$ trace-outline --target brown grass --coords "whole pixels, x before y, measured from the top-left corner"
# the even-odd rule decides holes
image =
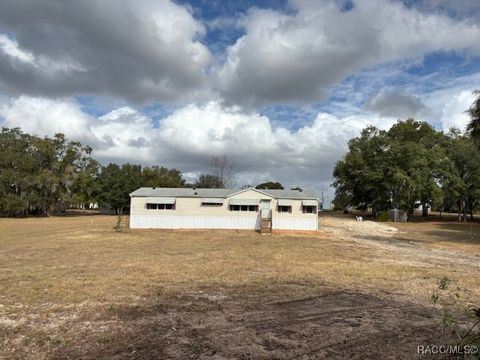
[[[462,302],[472,302],[480,296],[480,273],[478,268],[471,268],[467,274],[464,267],[456,267],[454,263],[434,264],[424,261],[395,261],[395,255],[380,247],[374,247],[321,231],[315,234],[282,234],[266,236],[247,231],[203,231],[133,230],[115,231],[116,218],[107,216],[57,218],[0,219],[0,358],[45,358],[66,356],[77,341],[95,342],[90,355],[98,354],[98,343],[111,345],[126,339],[112,339],[112,333],[117,334],[124,320],[132,316],[183,309],[205,311],[218,302],[232,304],[229,311],[236,312],[239,306],[250,308],[259,304],[316,296],[326,291],[351,291],[383,297],[391,296],[426,305],[439,277],[446,275],[462,287]],[[403,239],[418,242],[421,247],[442,247],[479,255],[479,244],[468,240],[464,233],[470,230],[455,224],[398,224]]]
[[[421,243],[424,246],[432,248],[441,248],[462,251],[480,256],[480,223],[464,223],[452,221],[430,221],[428,222],[404,223],[393,224],[406,235],[404,239]]]

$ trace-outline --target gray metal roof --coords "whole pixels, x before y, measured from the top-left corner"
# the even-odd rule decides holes
[[[296,199],[315,199],[317,198],[314,192],[310,190],[301,190],[303,191],[295,190],[259,190],[266,193],[275,198]]]
[[[226,198],[236,193],[239,193],[246,190],[234,189],[221,189],[191,188],[161,188],[143,187],[136,190],[129,195],[132,197],[189,197],[212,198]],[[300,191],[296,190],[272,190],[263,189],[257,190],[266,194],[274,198],[297,199],[316,199],[316,196],[313,191],[307,190]],[[255,189],[251,188],[248,190]]]

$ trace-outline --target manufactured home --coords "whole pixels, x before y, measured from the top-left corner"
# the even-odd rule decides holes
[[[196,229],[249,229],[267,232],[274,230],[318,230],[318,200],[313,192],[305,190],[260,190],[252,188],[244,189],[165,188],[148,188],[142,187],[131,193],[130,222],[130,228]]]

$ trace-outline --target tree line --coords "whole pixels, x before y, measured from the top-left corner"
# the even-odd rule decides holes
[[[224,156],[212,157],[209,172],[199,175],[195,182],[187,184],[180,170],[157,166],[142,167],[141,165],[128,163],[120,165],[112,163],[102,167],[92,156],[92,148],[67,139],[63,134],[57,134],[52,137],[40,137],[22,132],[19,128],[3,128],[0,134],[0,216],[25,216],[29,215],[48,216],[55,212],[63,212],[69,207],[87,207],[91,204],[97,204],[101,207],[117,213],[123,212],[130,204],[129,194],[140,187],[175,187],[224,188],[234,186],[234,175],[233,164]],[[258,188],[283,188],[280,183],[269,182],[260,184]]]
[[[469,214],[472,219],[475,212],[480,209],[480,91],[474,91],[475,101],[467,111],[471,120],[464,134],[457,129],[452,129],[447,133],[434,129],[430,124],[410,119],[398,122],[387,131],[371,126],[364,129],[360,136],[349,141],[347,153],[342,160],[337,162],[333,172],[334,180],[333,185],[336,191],[334,202],[335,208],[357,207],[364,210],[371,209],[373,214],[394,208],[406,210],[409,217],[413,215],[414,210],[420,203],[425,217],[429,208],[449,212],[457,212],[459,220]]]
[[[186,187],[182,174],[179,170],[156,166],[146,167],[129,163],[121,165],[111,163],[102,167],[99,162],[92,157],[92,148],[67,139],[62,133],[51,137],[41,137],[24,133],[18,128],[11,129],[3,128],[0,134],[0,215],[7,216],[42,215],[47,216],[56,211],[61,211],[73,205],[96,203],[103,207],[119,212],[129,205],[129,193],[142,186],[153,187]]]

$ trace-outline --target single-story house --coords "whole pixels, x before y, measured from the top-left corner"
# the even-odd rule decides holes
[[[277,229],[288,230],[318,230],[318,200],[313,192],[305,190],[260,190],[252,188],[244,189],[169,188],[151,188],[142,187],[131,193],[130,220],[130,228],[197,229],[256,229],[265,232]]]

